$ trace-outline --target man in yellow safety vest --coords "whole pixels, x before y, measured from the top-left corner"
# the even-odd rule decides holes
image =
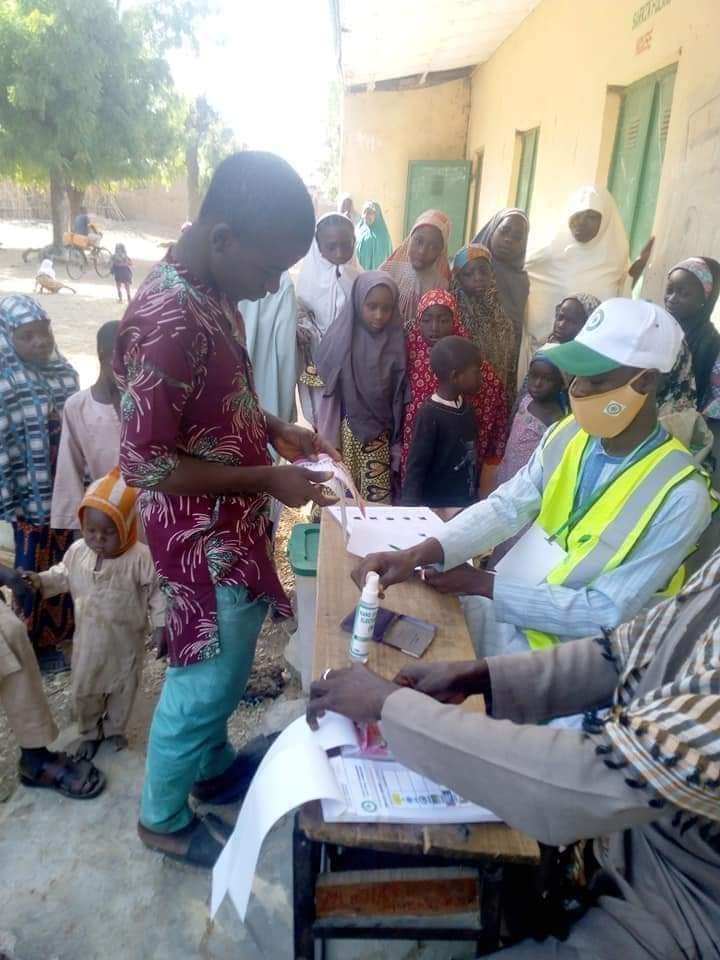
[[[450,520],[440,536],[408,550],[370,555],[353,574],[359,583],[371,569],[379,572],[383,587],[407,579],[420,566],[423,579],[439,591],[460,595],[478,656],[545,648],[559,641],[605,632],[632,618],[658,595],[678,592],[684,579],[683,563],[710,522],[711,503],[707,480],[698,470],[689,451],[658,423],[656,393],[662,375],[671,371],[683,340],[677,322],[663,309],[650,303],[615,297],[598,306],[574,341],[545,347],[547,358],[573,378],[569,392],[572,415],[549,430],[526,466],[488,497]],[[483,554],[527,528],[526,532],[493,572],[477,569],[465,562]]]

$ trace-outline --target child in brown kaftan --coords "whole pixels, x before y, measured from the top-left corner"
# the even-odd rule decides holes
[[[75,541],[59,564],[40,574],[27,574],[33,585],[47,597],[68,591],[72,595],[76,616],[72,666],[73,703],[82,739],[77,751],[78,756],[91,759],[104,739],[119,750],[127,746],[126,729],[141,677],[145,640],[152,628],[157,643],[164,624],[165,605],[148,547],[136,541],[136,490],[127,487],[116,469],[91,485],[82,501],[79,513],[83,539]]]

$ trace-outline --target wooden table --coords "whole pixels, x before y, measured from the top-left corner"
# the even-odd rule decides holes
[[[324,848],[347,848],[385,852],[424,863],[439,860],[483,863],[496,868],[506,864],[533,865],[539,863],[539,850],[535,840],[498,822],[459,827],[455,825],[349,824],[328,824],[323,821],[319,804],[309,804],[297,816],[294,846],[295,866],[295,957],[312,958],[314,936],[362,936],[355,925],[348,933],[335,926],[330,932],[319,928],[314,916],[314,888]],[[326,669],[350,666],[349,637],[339,625],[357,603],[360,596],[349,575],[357,560],[346,552],[341,527],[325,510],[322,517],[317,574],[317,619],[312,676],[319,678]],[[423,660],[464,660],[476,658],[458,599],[441,595],[417,580],[388,588],[384,604],[395,612],[409,614],[437,625],[438,631]],[[372,644],[368,666],[389,679],[412,658],[384,644]],[[491,942],[498,932],[489,930],[489,918],[484,918],[484,935],[478,939],[480,949],[495,949]],[[483,698],[473,698],[465,704],[468,710],[483,710]],[[423,930],[423,938],[445,939]],[[382,932],[374,929],[372,936],[386,936],[384,926]],[[502,871],[495,869],[495,879]]]

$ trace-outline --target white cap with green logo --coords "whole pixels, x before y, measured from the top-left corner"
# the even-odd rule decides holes
[[[651,302],[621,298],[613,298],[603,302],[593,312],[575,339],[564,344],[549,344],[542,349],[562,371],[575,376],[595,376],[623,366],[641,369],[653,369],[666,373],[672,370],[682,345],[683,333],[678,323],[666,310]]]

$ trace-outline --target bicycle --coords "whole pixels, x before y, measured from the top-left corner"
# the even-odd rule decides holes
[[[111,271],[111,254],[109,250],[98,243],[102,238],[102,233],[94,229],[90,235],[86,235],[69,232],[64,234],[63,238],[66,254],[66,268],[68,276],[76,281],[81,279],[92,264],[97,275],[101,278],[107,278]]]

